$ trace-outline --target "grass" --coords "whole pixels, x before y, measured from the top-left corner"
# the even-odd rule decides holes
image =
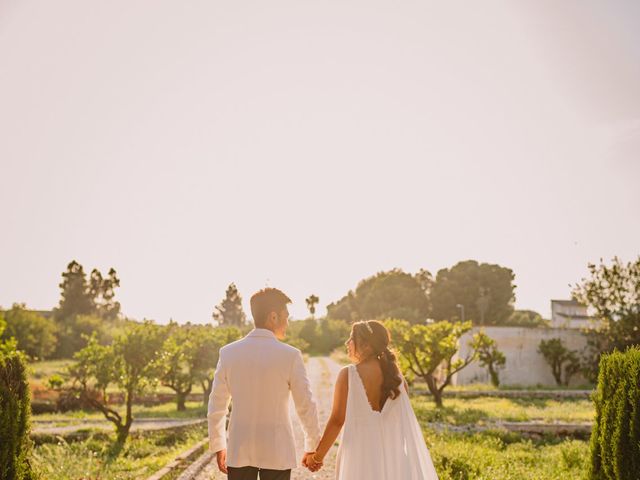
[[[473,392],[495,392],[519,390],[530,391],[547,391],[584,390],[593,390],[593,385],[579,385],[567,387],[563,386],[533,385],[535,386],[527,385],[528,386],[515,385],[503,385],[496,387],[489,383],[470,383],[472,384],[458,385],[451,385],[445,388],[445,392]],[[416,379],[413,383],[412,387],[414,390],[425,391],[429,390],[426,383]]]
[[[586,479],[586,471],[589,458],[589,445],[587,441],[575,440],[563,440],[552,438],[534,441],[523,437],[517,434],[492,431],[473,433],[439,433],[423,428],[429,449],[440,480],[521,480],[525,479],[544,480]]]
[[[444,407],[440,409],[436,408],[432,398],[423,396],[413,396],[412,403],[417,417],[423,422],[440,422],[454,425],[483,424],[500,420],[514,422],[543,422],[547,423],[560,422],[580,423],[592,421],[595,413],[592,402],[585,399],[567,399],[559,400],[539,398],[519,399],[482,397],[466,399],[444,398]]]
[[[186,410],[181,412],[177,411],[175,401],[152,406],[136,405],[133,406],[133,416],[138,419],[147,418],[170,418],[175,419],[206,418],[206,407],[200,402],[186,402]],[[102,412],[79,410],[62,413],[49,413],[31,416],[33,420],[50,421],[61,424],[78,423],[83,420],[105,420]],[[124,415],[125,409],[124,405],[119,405],[115,410]],[[112,405],[111,407],[117,407]]]
[[[68,443],[61,439],[58,443],[40,445],[34,448],[31,462],[44,479],[55,480],[81,479],[86,480],[124,480],[145,478],[161,468],[182,452],[190,448],[206,436],[206,424],[176,430],[152,432],[131,436],[118,456],[113,456],[114,435],[97,432],[84,441]]]
[[[72,360],[65,359],[61,360],[48,360],[29,363],[29,368],[30,380],[34,379],[42,381],[46,383],[47,379],[54,374],[57,374],[64,377],[66,374],[66,368],[74,362]]]

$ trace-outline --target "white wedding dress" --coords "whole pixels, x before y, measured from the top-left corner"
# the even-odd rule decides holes
[[[364,386],[355,365],[349,365],[348,370],[348,392],[345,421],[336,460],[336,480],[437,480],[437,475],[427,447],[404,385],[400,386],[400,396],[394,399],[388,398],[380,412],[373,410],[368,400]]]

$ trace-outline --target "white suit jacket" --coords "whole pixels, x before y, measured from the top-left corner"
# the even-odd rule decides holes
[[[283,470],[295,468],[297,464],[293,432],[289,410],[289,400],[291,392],[304,431],[305,451],[313,451],[319,442],[320,430],[316,405],[313,398],[300,350],[279,341],[273,333],[266,329],[256,328],[242,339],[221,348],[208,405],[209,450],[215,452],[227,448],[227,465],[233,467],[251,466],[270,469]],[[228,431],[228,446],[225,434],[226,415],[231,398],[233,402]]]

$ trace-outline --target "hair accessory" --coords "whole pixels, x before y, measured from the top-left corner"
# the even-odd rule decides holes
[[[366,328],[368,329],[369,333],[373,334],[373,330],[369,324],[367,320],[365,323]]]

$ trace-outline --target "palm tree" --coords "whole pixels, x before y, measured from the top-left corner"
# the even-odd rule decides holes
[[[305,300],[308,308],[310,312],[312,318],[314,317],[316,309],[316,305],[318,304],[319,300],[319,299],[316,295],[312,294]]]

